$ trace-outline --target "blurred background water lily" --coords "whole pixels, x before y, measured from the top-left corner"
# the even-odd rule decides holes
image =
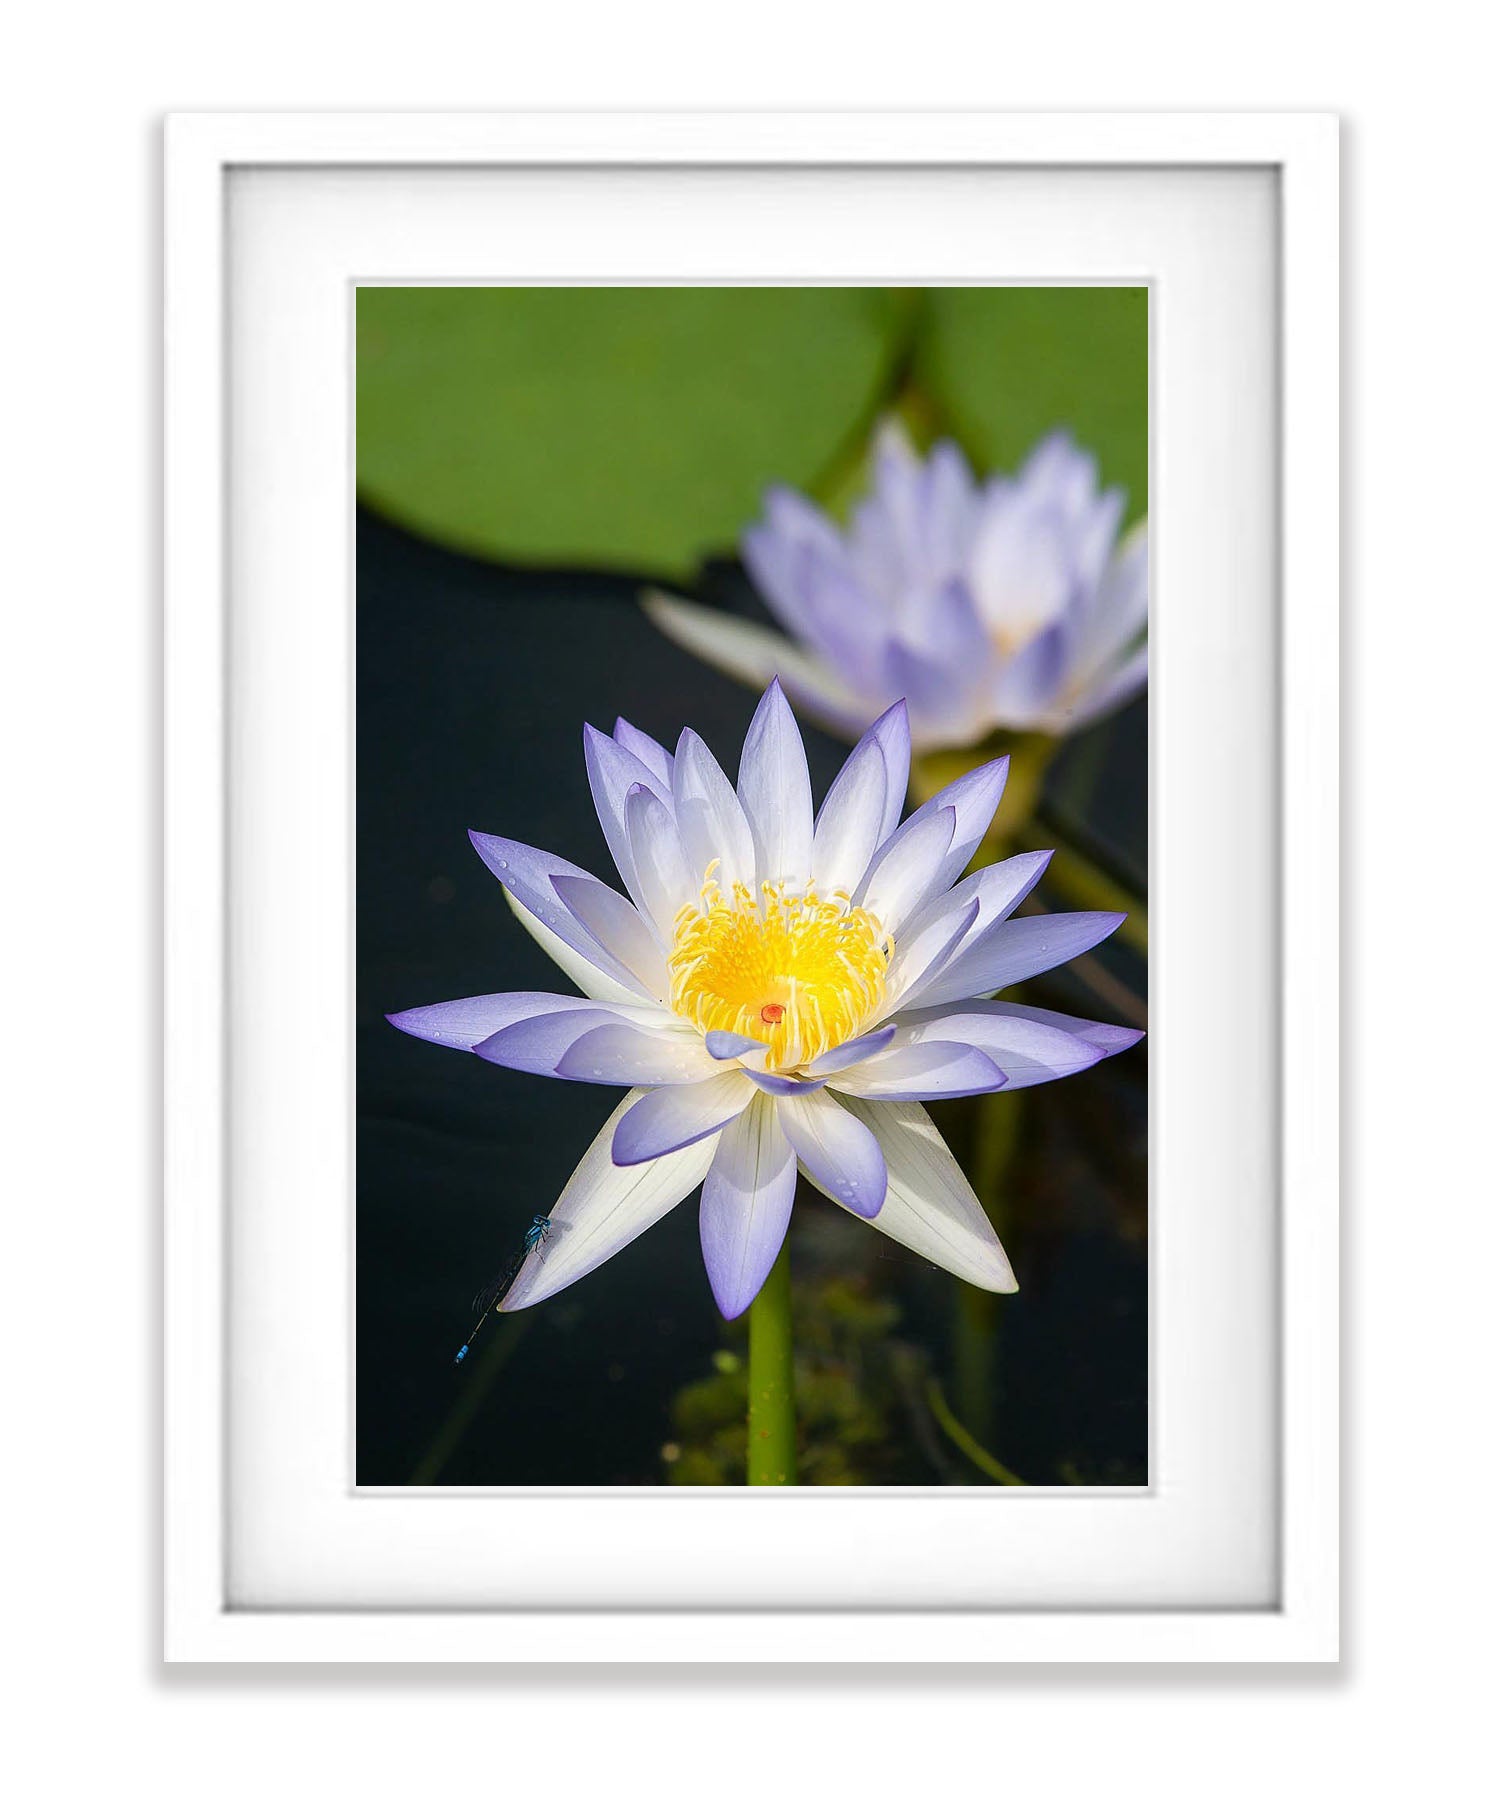
[[[977,480],[958,445],[944,440],[921,458],[899,425],[886,424],[875,447],[872,488],[842,531],[826,513],[789,487],[769,491],[762,520],[744,532],[741,554],[759,593],[787,635],[659,591],[644,600],[649,615],[669,636],[710,663],[757,686],[776,675],[796,703],[841,735],[854,737],[898,697],[907,701],[917,751],[971,746],[998,730],[1063,736],[1102,717],[1138,692],[1147,679],[1147,533],[1144,519],[1121,539],[1126,497],[1120,488],[1100,489],[1096,461],[1062,431],[1045,438],[1014,475]]]
[[[1122,922],[1113,912],[1012,917],[1045,872],[1046,854],[1020,855],[960,879],[987,828],[1007,777],[1005,758],[968,773],[901,822],[911,748],[905,704],[897,702],[862,737],[815,816],[804,742],[779,684],[771,683],[748,730],[736,788],[696,733],[685,729],[673,753],[621,720],[613,737],[588,729],[585,751],[594,803],[626,895],[558,857],[500,837],[471,835],[523,922],[580,990],[582,997],[532,992],[477,996],[391,1015],[401,1030],[513,1070],[631,1089],[599,1132],[553,1210],[548,1244],[524,1262],[500,1310],[531,1306],[595,1269],[702,1184],[701,1243],[718,1308],[733,1319],[753,1303],[778,1256],[790,1221],[798,1169],[835,1203],[981,1289],[1012,1292],[1017,1284],[992,1224],[921,1104],[1074,1075],[1139,1040],[1139,1031],[993,1000],[994,993],[1090,950]]]

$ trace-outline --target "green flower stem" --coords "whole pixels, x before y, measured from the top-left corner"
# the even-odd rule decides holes
[[[775,1263],[749,1311],[749,1388],[747,1484],[784,1486],[796,1483],[796,1429],[793,1384],[792,1292],[788,1244],[784,1243]]]

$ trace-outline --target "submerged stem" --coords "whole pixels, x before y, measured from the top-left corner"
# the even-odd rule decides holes
[[[784,1242],[774,1265],[749,1311],[749,1391],[747,1480],[750,1485],[791,1485],[796,1483],[796,1431],[793,1386],[793,1351],[789,1246]]]

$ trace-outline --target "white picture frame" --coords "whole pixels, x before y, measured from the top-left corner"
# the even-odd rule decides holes
[[[1336,121],[1324,115],[183,115],[167,131],[166,266],[166,1654],[170,1661],[1319,1662],[1338,1658],[1338,146]],[[1139,1591],[1100,1578],[1093,1602],[1034,1554],[1027,1583],[1012,1570],[966,1604],[934,1557],[870,1578],[865,1605],[823,1581],[853,1534],[867,1558],[939,1515],[946,1538],[989,1541],[995,1517],[947,1494],[448,1496],[439,1549],[404,1539],[408,1589],[377,1583],[377,1542],[420,1504],[315,1490],[325,1476],[289,1438],[285,1462],[246,1452],[237,1433],[265,1415],[256,1388],[289,1352],[319,1370],[323,1345],[289,1338],[264,1359],[237,1356],[245,1330],[280,1331],[229,1303],[233,1284],[283,1257],[288,1321],[308,1288],[348,1287],[342,1215],[272,1234],[272,1251],[244,1199],[269,1175],[265,1147],[284,1137],[335,1189],[347,1174],[347,1130],[336,1106],[299,1125],[272,1088],[247,1093],[260,1064],[240,1051],[249,974],[314,953],[277,936],[279,915],[245,886],[253,878],[242,831],[268,831],[266,795],[297,801],[277,810],[282,847],[295,843],[336,899],[348,889],[347,805],[341,833],[318,797],[347,797],[347,747],[336,730],[293,782],[268,745],[267,669],[282,669],[290,754],[348,640],[349,456],[322,456],[295,505],[321,509],[320,541],[245,531],[246,470],[263,468],[275,417],[236,395],[235,333],[255,334],[267,292],[256,284],[258,242],[234,243],[231,192],[258,173],[323,178],[321,227],[348,209],[357,177],[393,181],[380,204],[406,220],[411,278],[459,278],[448,266],[422,267],[425,180],[461,172],[502,182],[544,175],[560,192],[587,194],[591,174],[629,176],[650,264],[599,237],[532,263],[531,279],[799,279],[787,265],[758,264],[752,225],[721,246],[709,230],[671,267],[652,249],[650,189],[684,170],[719,171],[748,193],[780,171],[808,171],[786,230],[811,229],[841,173],[890,180],[878,219],[890,219],[896,262],[866,262],[864,278],[1004,278],[971,244],[967,264],[933,262],[943,209],[929,209],[928,237],[911,232],[912,192],[957,191],[985,172],[1012,171],[1037,193],[1066,178],[1131,172],[1176,179],[1179,201],[1199,172],[1242,171],[1265,183],[1275,282],[1239,295],[1274,347],[1243,421],[1273,437],[1274,477],[1255,499],[1269,605],[1250,608],[1262,636],[1245,652],[1245,720],[1272,731],[1263,778],[1270,858],[1225,916],[1270,957],[1253,996],[1277,1073],[1258,1101],[1265,1278],[1244,1321],[1266,1374],[1248,1410],[1272,1408],[1261,1436],[1177,1434],[1146,1496],[1007,1495],[1006,1540],[1077,1542],[1081,1506],[1158,1507],[1184,1560],[1175,1583],[1164,1564]],[[458,1598],[495,1544],[491,1508],[570,1505],[581,1543],[613,1530],[623,1507],[640,1539],[631,1585],[603,1591],[608,1565],[530,1569],[500,1553],[476,1602]],[[1153,963],[1153,1209],[1159,1183],[1181,1184],[1168,1153],[1190,1129],[1184,1107],[1164,1141],[1159,1091],[1174,1076],[1173,1039],[1157,1001],[1180,994],[1184,1028],[1193,1021],[1185,977],[1233,954],[1180,906],[1152,851],[1165,966]],[[1168,478],[1186,464],[1153,442],[1154,607],[1208,535],[1204,521],[1184,518]],[[1213,643],[1153,627],[1153,706],[1172,707],[1175,734],[1208,706],[1205,684],[1193,681]],[[1153,1213],[1153,1303],[1185,1320],[1194,1254],[1228,1253],[1185,1208],[1168,1216],[1159,1255]],[[750,1534],[786,1589],[759,1606],[732,1598],[699,1602],[711,1577],[712,1540]],[[308,634],[294,668],[256,586],[274,575],[319,596],[296,628]],[[1242,1489],[1264,1481],[1272,1514],[1240,1518],[1222,1478],[1236,1452],[1252,1459]],[[1050,279],[1100,279],[1064,235],[1042,239]],[[1145,201],[1138,216],[1186,242],[1208,217]],[[341,1035],[336,935],[319,939],[318,965],[332,970],[325,1011]],[[1153,1381],[1175,1379],[1183,1361],[1153,1324]],[[1232,878],[1238,865],[1205,827],[1203,861]],[[330,253],[328,231],[293,226],[298,254]],[[1176,392],[1190,358],[1153,375],[1155,424],[1162,422],[1160,381]],[[1200,1037],[1179,1079],[1215,1079]],[[803,267],[799,278],[855,279],[854,266]],[[1075,180],[1077,247],[1092,203]],[[1191,296],[1174,276],[1162,289],[1191,317]],[[253,346],[246,354],[296,353],[300,339]],[[323,327],[343,331],[325,280]],[[1210,1047],[1223,1064],[1249,1052],[1232,1041]],[[259,474],[256,505],[286,502]],[[1210,1569],[1260,1547],[1215,1584]],[[1135,261],[1114,271],[1139,280],[1159,272]],[[1154,319],[1154,359],[1173,319]],[[851,232],[842,255],[875,254]],[[1194,1512],[1194,1481],[1218,1496]]]

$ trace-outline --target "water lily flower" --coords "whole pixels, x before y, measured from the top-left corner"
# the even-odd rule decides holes
[[[1099,490],[1096,462],[1061,432],[1040,443],[1016,476],[978,483],[956,444],[940,442],[924,462],[898,428],[887,426],[876,445],[873,492],[857,507],[845,533],[807,499],[782,487],[768,492],[763,520],[743,534],[742,554],[751,579],[786,633],[665,594],[647,595],[646,609],[665,634],[713,665],[758,687],[776,675],[797,705],[838,733],[852,739],[899,696],[907,699],[916,750],[969,746],[999,728],[1064,736],[1121,705],[1147,681],[1147,541],[1144,521],[1117,542],[1126,497],[1120,489]]]
[[[673,753],[621,720],[610,737],[587,727],[584,754],[597,812],[626,893],[545,851],[476,831],[470,837],[522,923],[578,988],[578,996],[526,991],[461,999],[390,1015],[400,1030],[517,1071],[629,1088],[553,1206],[546,1249],[527,1258],[501,1310],[534,1305],[599,1266],[702,1184],[701,1240],[711,1288],[726,1318],[746,1310],[771,1269],[789,1225],[797,1170],[838,1205],[982,1289],[1013,1291],[1017,1283],[993,1228],[921,1102],[1069,1076],[1134,1043],[1141,1033],[991,998],[998,991],[1089,949],[1121,923],[1121,913],[1012,916],[1044,871],[1046,854],[1020,855],[960,879],[1002,793],[1007,758],[973,769],[900,824],[911,746],[905,704],[888,709],[854,749],[815,817],[803,743],[782,688],[773,682],[755,711],[734,786],[699,736],[685,729]]]

